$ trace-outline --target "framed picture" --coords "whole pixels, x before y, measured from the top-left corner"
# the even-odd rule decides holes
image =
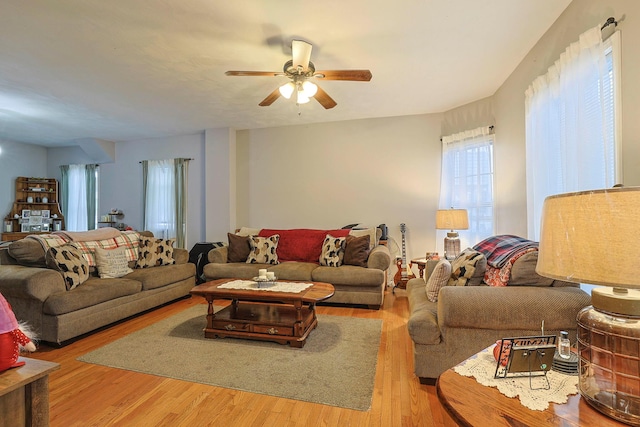
[[[50,224],[48,223],[43,223],[42,226],[42,230],[43,232],[47,232],[50,231]]]
[[[32,211],[24,209],[26,210],[22,210],[22,218],[29,218],[31,214],[31,212]]]
[[[42,210],[42,217],[45,218],[50,218],[50,210]]]
[[[42,216],[42,210],[31,210],[30,215],[33,216]]]
[[[42,231],[42,225],[29,225],[29,232],[38,232]]]
[[[22,223],[21,226],[21,232],[28,232],[30,231],[30,227],[28,223]]]

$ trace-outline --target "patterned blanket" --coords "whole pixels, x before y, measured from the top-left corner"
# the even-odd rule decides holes
[[[501,268],[513,257],[519,253],[532,248],[537,250],[539,243],[512,235],[498,235],[485,239],[477,244],[472,248],[484,254],[487,259],[487,265],[496,268]]]

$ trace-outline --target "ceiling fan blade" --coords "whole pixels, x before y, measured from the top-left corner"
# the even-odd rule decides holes
[[[285,74],[281,72],[258,71],[227,71],[226,70],[225,75],[230,76],[281,76]]]
[[[273,92],[268,95],[263,101],[259,103],[259,106],[269,106],[278,99],[281,95],[278,87]]]
[[[337,105],[336,101],[331,98],[323,89],[318,86],[317,91],[314,97],[325,109],[330,109],[336,106]]]
[[[332,80],[355,81],[370,81],[372,77],[371,71],[367,70],[325,70],[323,71],[316,71],[314,77],[320,78],[326,80]]]
[[[311,57],[312,45],[304,41],[296,40],[292,40],[292,51],[293,67],[296,68],[300,65],[303,69],[303,71],[306,71],[309,65],[310,57]]]

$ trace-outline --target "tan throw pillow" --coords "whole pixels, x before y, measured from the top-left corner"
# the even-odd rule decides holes
[[[141,237],[139,247],[139,255],[136,268],[148,268],[158,266],[175,264],[173,257],[173,246],[175,242],[175,239],[159,239],[151,237]]]
[[[441,259],[435,267],[426,284],[426,290],[427,298],[432,302],[437,302],[439,291],[442,287],[446,286],[451,275],[452,266],[447,259]]]
[[[367,267],[367,261],[370,250],[370,235],[365,235],[358,237],[349,234],[346,238],[345,252],[343,259],[343,264],[363,267]]]
[[[246,263],[278,264],[277,248],[280,236],[277,234],[267,237],[251,236],[249,243],[250,243],[251,249],[250,253],[246,260]]]
[[[49,248],[45,256],[47,267],[60,272],[62,274],[65,284],[67,290],[71,290],[83,283],[89,278],[89,267],[88,263],[78,248],[72,244],[66,244],[61,246]]]
[[[250,236],[241,236],[230,233],[227,233],[228,237],[228,243],[227,262],[230,263],[240,262],[245,263],[251,251],[250,240]]]
[[[128,259],[126,251],[126,248],[122,247],[123,248],[109,250],[100,248],[95,248],[95,254],[98,273],[101,278],[118,278],[130,273],[133,271],[128,265]]]
[[[486,259],[483,254],[470,248],[467,248],[456,257],[451,263],[451,275],[447,286],[464,286],[468,285],[468,281],[475,276],[476,269],[476,265],[484,259],[486,264]]]
[[[327,233],[322,246],[322,251],[319,260],[319,264],[323,266],[338,267],[343,264],[344,251],[346,244],[346,237],[334,237]]]

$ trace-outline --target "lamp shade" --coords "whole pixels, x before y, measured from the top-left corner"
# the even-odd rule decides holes
[[[640,242],[640,222],[638,218],[640,207],[640,187],[628,187],[570,193],[546,197],[543,207],[538,261],[536,271],[540,275],[565,281],[628,288],[640,289],[640,280],[633,272],[637,269],[638,261],[637,247]]]
[[[468,215],[466,209],[449,209],[445,210],[437,210],[436,215],[436,229],[449,230],[464,230],[469,228],[468,221]]]

